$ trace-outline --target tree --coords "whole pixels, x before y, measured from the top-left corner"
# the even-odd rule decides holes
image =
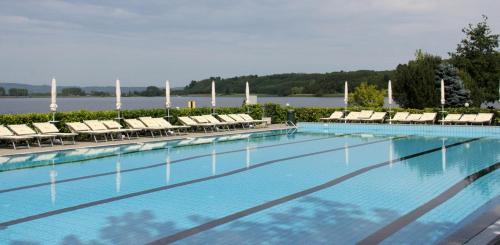
[[[441,58],[439,56],[435,56],[425,53],[420,50],[417,50],[416,55],[416,59],[408,62],[408,64],[401,64],[397,66],[395,73],[395,78],[393,84],[393,89],[394,99],[401,107],[408,108],[414,108],[421,109],[427,107],[433,107],[439,105],[439,94],[436,89],[435,78],[435,73],[436,69],[441,62]]]
[[[3,87],[0,87],[0,96],[5,96],[6,95],[5,90]]]
[[[9,96],[28,96],[28,91],[27,89],[19,88],[10,88],[9,91]]]
[[[87,94],[81,88],[77,87],[67,87],[62,89],[61,95],[66,96],[84,96]]]
[[[455,107],[459,107],[464,106],[465,103],[470,103],[470,91],[467,89],[465,89],[463,80],[460,78],[458,69],[447,63],[443,63],[438,66],[436,73],[436,80],[435,78],[436,87],[440,88],[440,84],[441,80],[444,80],[445,90],[445,98],[447,106]]]
[[[155,86],[148,86],[145,91],[141,92],[140,95],[143,96],[149,97],[160,96],[163,94],[161,89]]]
[[[292,87],[291,90],[291,94],[302,94],[304,90],[304,87]]]
[[[487,22],[487,17],[483,15],[483,20],[475,25],[469,23],[468,27],[461,29],[466,36],[457,46],[455,53],[450,53],[451,57],[451,61],[453,65],[462,71],[462,76],[470,76],[471,84],[465,83],[466,87],[471,90],[472,101],[474,105],[479,106],[484,102],[494,102],[498,97],[496,92],[498,89],[498,82],[500,78],[500,53],[496,50],[499,46],[499,34],[493,34]]]
[[[384,102],[384,98],[385,92],[381,90],[377,89],[377,85],[370,85],[366,82],[362,82],[359,86],[355,88],[354,92],[350,94],[349,99],[349,104],[356,105],[366,107],[379,107],[383,106]]]

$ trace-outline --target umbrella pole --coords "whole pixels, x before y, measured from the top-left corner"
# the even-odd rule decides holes
[[[344,107],[344,123],[348,122],[347,121],[346,117],[347,107],[347,103]]]
[[[392,104],[389,104],[389,119],[391,119],[392,108]],[[389,124],[392,124],[392,120],[389,120]]]
[[[441,122],[442,120],[442,125],[444,125],[444,104],[442,104],[442,112],[441,110],[442,115],[442,119]]]
[[[52,113],[52,122],[55,122],[55,116],[56,112],[54,110]]]

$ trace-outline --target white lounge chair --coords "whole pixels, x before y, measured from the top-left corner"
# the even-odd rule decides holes
[[[105,142],[106,140],[107,142],[107,135],[109,131],[108,130],[102,131],[95,131],[85,124],[80,122],[68,122],[70,123],[66,123],[66,124],[72,133],[82,134],[86,134],[93,138],[95,142],[98,142],[97,137],[98,136],[103,136]]]
[[[387,120],[390,122],[402,122],[408,117],[410,113],[408,112],[396,112],[397,113],[393,116],[394,117]]]
[[[368,119],[372,116],[373,112],[374,114],[373,110],[362,110],[359,115],[358,118],[358,120],[363,121],[361,120]]]
[[[321,121],[335,121],[343,119],[343,114],[345,114],[341,111],[337,111],[333,112],[329,117],[324,118],[320,118]]]
[[[477,116],[476,114],[464,114],[459,120],[455,121],[455,123],[460,124],[467,124],[472,122],[475,121],[475,120]]]
[[[482,125],[487,124],[491,124],[494,114],[492,113],[478,113],[476,117],[473,121],[468,121],[472,124],[480,124]]]
[[[245,126],[249,126],[249,123],[244,121],[244,120],[240,118],[237,120],[234,119],[228,115],[216,115],[224,122],[228,122],[235,123],[241,125],[244,130]]]
[[[235,125],[241,124],[237,122],[229,122],[221,121],[216,118],[212,115],[204,115],[204,116],[210,123],[219,124],[223,124],[229,131],[231,126],[235,129],[236,129]]]
[[[178,117],[178,119],[183,125],[192,127],[194,129],[201,128],[206,134],[208,128],[209,129],[210,129],[212,132],[215,126],[216,125],[209,123],[199,123],[190,118],[185,116],[186,117]]]
[[[346,121],[350,122],[359,121],[359,118],[360,112],[351,112],[343,119]]]
[[[434,112],[430,113],[423,113],[421,117],[417,120],[413,122],[422,123],[426,123],[424,124],[430,123],[434,123],[436,119],[437,113]]]
[[[149,132],[154,139],[155,135],[154,133],[157,132],[161,135],[161,131],[164,130],[164,129],[155,124],[150,126],[145,124],[139,120],[137,119],[124,119],[125,124],[130,128],[135,129],[139,129],[146,132]]]
[[[189,126],[177,125],[173,125],[169,122],[163,118],[152,118],[153,120],[157,122],[157,124],[169,130],[177,131],[180,136],[180,130],[187,130],[191,127]]]
[[[138,139],[139,135],[138,134],[141,130],[142,129],[125,128],[119,123],[117,121],[111,120],[102,120],[104,121],[100,121],[106,126],[107,129],[112,130],[119,130],[124,131],[124,132],[128,138],[129,139],[130,139],[130,135],[135,133],[135,134]]]
[[[33,139],[33,137],[29,136],[18,136],[16,135],[6,127],[1,125],[0,126],[0,140],[6,141],[12,144],[14,150],[15,148],[16,150],[16,143],[23,141],[25,142],[28,148],[30,148],[30,146],[29,141]]]
[[[250,116],[250,115],[243,113],[239,113],[241,114],[236,114],[239,116],[245,120],[245,121],[250,122],[257,124],[264,124],[262,125],[267,126],[267,121],[265,120],[259,119],[255,119]]]
[[[366,119],[361,119],[362,121],[369,122],[378,122],[383,123],[384,120],[387,113],[388,112],[374,112],[370,118]]]
[[[26,125],[24,124],[18,124],[16,125],[7,125],[8,128],[15,134],[19,136],[27,136],[32,137],[36,140],[39,147],[41,147],[41,140],[49,140],[51,146],[53,146],[53,142],[56,137],[55,135],[39,134],[35,131]]]
[[[403,120],[400,122],[410,123],[414,123],[419,122],[419,121],[423,114],[411,114]]]
[[[68,133],[60,132],[58,128],[53,124],[48,122],[44,122],[42,123],[33,123],[34,128],[40,133],[42,134],[53,135],[57,137],[58,137],[61,142],[61,145],[65,145],[64,144],[63,138],[71,138],[74,145],[76,143],[75,141],[75,137],[79,135],[76,133]]]
[[[103,122],[96,120],[85,120],[84,123],[92,129],[90,130],[96,131],[107,132],[113,142],[114,138],[113,135],[115,134],[121,139],[122,134],[124,134],[129,138],[127,130],[123,129],[111,129],[107,128],[105,124]]]
[[[445,118],[443,119],[438,120],[438,122],[441,122],[445,124],[448,123],[453,123],[457,122],[461,118],[462,114],[447,114]]]

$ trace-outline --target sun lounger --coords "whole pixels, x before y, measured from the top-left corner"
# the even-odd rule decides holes
[[[249,122],[252,122],[258,124],[264,124],[264,126],[267,126],[267,122],[266,120],[256,119],[252,118],[250,115],[243,113],[239,113],[241,114],[236,114],[245,120]]]
[[[18,124],[16,125],[7,125],[7,126],[15,135],[22,136],[26,136],[33,137],[37,142],[39,147],[41,147],[41,140],[49,140],[51,146],[53,146],[53,142],[56,137],[57,136],[44,134],[39,134],[36,132],[31,128],[24,124]]]
[[[107,129],[112,130],[120,130],[124,132],[129,139],[130,139],[130,134],[135,134],[137,138],[139,137],[138,132],[142,131],[140,130],[142,129],[124,128],[123,128],[121,124],[116,121],[112,120],[102,120],[104,121],[100,121],[106,126]]]
[[[130,138],[128,134],[128,130],[124,129],[119,129],[121,128],[115,129],[109,129],[103,122],[96,120],[85,120],[84,123],[92,129],[90,130],[97,131],[103,131],[101,132],[107,131],[112,141],[114,140],[113,134],[115,134],[121,139],[123,133],[129,140]]]
[[[341,111],[336,111],[332,113],[329,117],[325,118],[320,118],[321,121],[334,121],[343,119],[343,112]]]
[[[60,132],[58,128],[53,124],[48,122],[44,122],[42,123],[33,123],[34,128],[40,133],[42,134],[53,135],[57,137],[58,137],[61,142],[61,145],[65,145],[64,144],[63,138],[71,138],[74,145],[75,143],[75,137],[79,135],[76,133],[66,133]]]
[[[487,124],[491,124],[494,115],[492,114],[494,113],[478,113],[476,117],[473,121],[468,121],[472,124],[480,124],[482,125]]]
[[[419,121],[423,114],[411,114],[403,120],[400,122],[411,123],[415,123]]]
[[[476,114],[465,114],[461,116],[459,120],[455,121],[455,123],[460,124],[467,124],[472,122],[475,121],[475,120],[477,116]]]
[[[222,121],[227,122],[236,123],[242,126],[242,128],[245,128],[245,126],[249,126],[251,125],[247,122],[246,122],[241,118],[240,118],[237,120],[234,119],[228,115],[217,115]]]
[[[448,123],[453,123],[457,122],[461,118],[462,114],[448,114],[444,119],[440,119],[439,122],[441,122],[445,124]]]
[[[68,122],[70,123],[66,123],[66,124],[72,133],[82,134],[86,134],[93,138],[95,142],[98,142],[97,137],[98,136],[103,136],[105,142],[106,140],[107,142],[107,135],[109,131],[108,130],[102,131],[95,131],[85,124],[80,122]]]
[[[146,132],[149,132],[153,138],[155,137],[154,132],[158,132],[161,136],[161,131],[164,130],[164,129],[156,125],[157,126],[153,125],[149,126],[137,119],[124,119],[125,124],[130,128],[135,129],[139,129]]]
[[[402,122],[409,116],[409,112],[396,112],[396,113],[393,117],[393,118],[387,120],[390,122]]]
[[[194,129],[201,128],[206,134],[208,128],[209,129],[210,129],[212,132],[215,126],[216,125],[209,123],[199,123],[188,117],[178,117],[178,119],[183,125],[192,127]]]
[[[378,122],[378,120],[381,124],[383,122],[387,113],[385,112],[374,112],[371,117],[367,119],[361,119],[362,121],[369,122]]]
[[[345,121],[352,122],[361,120],[359,118],[360,112],[351,112],[344,118]]]
[[[180,130],[186,130],[190,128],[190,126],[177,125],[173,125],[169,122],[163,118],[151,118],[155,121],[162,127],[163,127],[169,130],[177,131],[180,136]]]
[[[368,119],[372,116],[373,112],[374,114],[373,110],[362,110],[359,115],[358,118],[358,120],[363,121],[361,120]]]
[[[168,136],[168,132],[170,129],[170,127],[166,126],[162,126],[159,122],[151,117],[139,117],[139,120],[145,125],[150,128],[152,128],[161,129],[160,134],[161,136],[161,131],[163,131],[164,132],[166,136]]]
[[[237,122],[226,122],[220,121],[212,115],[204,115],[204,116],[210,123],[219,124],[224,124],[227,129],[230,130],[230,126],[233,126],[234,129],[236,129],[235,125],[241,124]]]
[[[437,115],[437,113],[433,113],[435,112],[431,113],[423,113],[421,117],[417,120],[413,122],[422,123],[434,123]]]
[[[16,143],[19,142],[23,141],[26,142],[28,148],[30,148],[29,141],[33,139],[33,137],[29,136],[18,136],[16,135],[6,127],[1,125],[0,126],[0,140],[6,141],[12,144],[13,148],[16,149]]]
[[[191,116],[192,119],[199,123],[206,124],[213,124],[215,129],[217,130],[221,129],[219,128],[220,126],[223,130],[224,129],[230,130],[229,125],[228,123],[224,122],[216,121],[211,118],[207,117],[207,115],[203,115],[201,116]]]

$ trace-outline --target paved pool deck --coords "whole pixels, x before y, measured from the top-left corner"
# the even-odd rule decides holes
[[[200,132],[189,132],[186,134],[165,136],[161,137],[157,136],[154,138],[150,136],[121,140],[97,142],[91,141],[77,141],[74,146],[71,141],[64,141],[69,144],[64,145],[56,144],[52,147],[49,145],[42,145],[40,148],[33,143],[29,149],[24,145],[19,145],[15,151],[11,146],[4,144],[0,145],[0,156],[16,155],[23,154],[50,152],[62,150],[94,147],[113,146],[130,144],[176,140],[180,140],[188,138],[207,137],[230,135],[239,134],[260,132],[272,130],[280,130],[293,129],[294,127],[287,126],[283,124],[272,124],[265,127],[260,127],[248,129],[240,129],[228,131],[206,132],[208,133]]]

